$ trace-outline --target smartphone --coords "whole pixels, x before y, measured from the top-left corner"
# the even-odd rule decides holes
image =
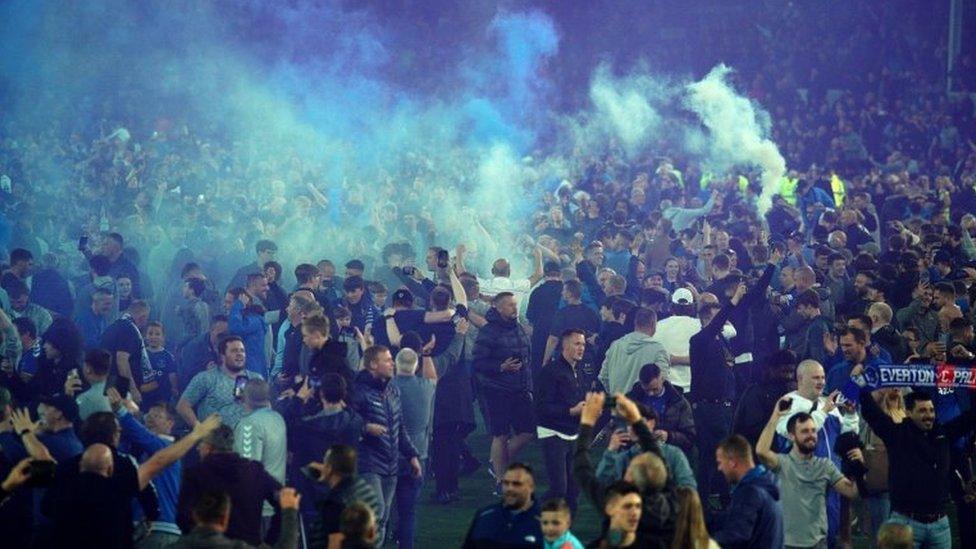
[[[243,395],[244,388],[249,378],[245,375],[240,375],[235,378],[234,385],[234,395],[235,399],[240,399]]]
[[[29,465],[28,473],[30,478],[25,485],[29,487],[44,487],[48,486],[53,482],[54,478],[56,464],[52,461],[46,460],[32,460]]]
[[[87,235],[82,235],[79,239],[77,247],[79,251],[83,251],[87,249],[88,248],[89,238]]]
[[[440,250],[437,254],[437,264],[439,268],[444,269],[448,267],[449,263],[449,252],[446,250]]]
[[[130,388],[130,380],[122,376],[113,376],[106,382],[103,394],[107,394],[108,388],[115,388],[121,397],[125,398],[129,392]]]
[[[124,398],[126,397],[130,390],[130,381],[127,377],[118,376],[115,381],[114,386],[120,395]]]
[[[314,469],[308,465],[300,467],[302,474],[311,480],[316,481],[320,481],[320,475],[318,470]]]
[[[622,433],[627,437],[622,442],[621,448],[627,448],[633,445],[634,441],[631,437],[630,433],[628,428],[624,427],[625,428],[620,428],[615,431],[618,433]]]
[[[616,396],[608,396],[605,398],[604,409],[615,409],[617,404]]]
[[[789,410],[792,406],[792,397],[787,399],[780,399],[778,406],[779,411],[785,411]]]

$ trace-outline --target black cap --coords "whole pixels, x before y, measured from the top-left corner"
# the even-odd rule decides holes
[[[53,395],[55,396],[41,397],[40,403],[54,408],[60,411],[68,421],[75,423],[80,420],[79,412],[79,408],[74,398],[64,395]]]
[[[414,297],[408,289],[404,288],[400,288],[394,292],[391,301],[398,304],[412,305]]]

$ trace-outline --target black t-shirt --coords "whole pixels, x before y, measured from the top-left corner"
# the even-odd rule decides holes
[[[401,335],[411,331],[421,334],[424,330],[424,317],[425,311],[418,309],[412,309],[410,310],[402,310],[394,312],[394,318]],[[380,315],[373,322],[372,334],[376,344],[390,346],[389,336],[386,329],[386,319]]]
[[[580,304],[578,305],[568,305],[560,309],[555,313],[550,330],[550,335],[558,337],[567,329],[579,329],[586,332],[587,336],[598,333],[600,329],[600,319],[594,311],[585,305]]]
[[[130,321],[125,319],[119,319],[109,326],[102,335],[100,346],[110,352],[112,359],[112,372],[118,375],[118,367],[116,361],[116,353],[121,351],[129,354],[129,364],[132,375],[137,384],[141,385],[144,381],[143,363],[144,345],[142,338],[134,324]]]

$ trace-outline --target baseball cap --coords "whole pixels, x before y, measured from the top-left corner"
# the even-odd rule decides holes
[[[76,423],[80,419],[78,406],[74,398],[64,395],[57,395],[53,396],[40,398],[40,403],[54,408],[60,411],[69,422]]]
[[[404,288],[400,288],[393,293],[392,299],[392,303],[412,304],[414,298],[412,294],[408,289]]]
[[[693,304],[694,302],[694,298],[692,293],[689,289],[685,288],[679,288],[674,291],[671,297],[672,304],[684,305]]]

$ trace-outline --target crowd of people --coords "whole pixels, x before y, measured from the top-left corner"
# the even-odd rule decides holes
[[[976,357],[976,125],[971,97],[947,94],[930,62],[942,51],[931,39],[916,40],[888,14],[889,25],[919,47],[877,51],[870,71],[846,71],[843,83],[798,62],[785,25],[752,34],[769,61],[745,66],[738,84],[771,111],[771,133],[793,170],[783,177],[769,211],[760,211],[758,173],[747,168],[714,174],[680,151],[665,127],[649,156],[630,160],[615,144],[571,156],[565,179],[552,188],[536,180],[520,219],[502,219],[468,208],[448,215],[439,209],[475,166],[467,151],[412,152],[370,183],[327,183],[328,168],[293,152],[229,143],[217,129],[194,120],[140,115],[145,105],[124,90],[71,131],[31,131],[0,117],[0,243],[5,251],[0,296],[0,544],[12,547],[412,547],[418,530],[417,509],[425,484],[445,511],[461,498],[459,477],[490,474],[496,485],[459,543],[466,547],[582,548],[571,527],[582,505],[595,507],[603,522],[592,547],[849,547],[858,535],[881,547],[976,547],[976,492],[972,366]],[[831,29],[834,37],[848,37],[837,63],[853,63],[880,38],[864,24]],[[468,437],[483,425],[491,446],[473,449]],[[532,445],[542,454],[540,464],[524,458]],[[820,37],[808,24],[796,40]]]

